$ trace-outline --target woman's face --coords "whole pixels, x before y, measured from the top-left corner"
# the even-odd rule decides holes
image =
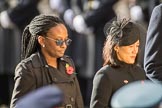
[[[65,42],[68,38],[68,33],[66,28],[63,24],[59,24],[56,26],[51,28],[48,32],[45,38],[44,39],[44,43],[45,47],[42,48],[42,49],[44,53],[45,54],[51,57],[58,58],[63,56],[67,47],[67,44],[66,46]],[[57,42],[60,43],[58,42],[63,41],[63,44],[62,45],[58,45]]]
[[[128,46],[117,46],[117,44],[114,48],[115,52],[116,50],[117,57],[119,60],[128,64],[134,64],[135,62],[136,57],[138,53],[139,45],[139,40],[137,41],[133,44]]]

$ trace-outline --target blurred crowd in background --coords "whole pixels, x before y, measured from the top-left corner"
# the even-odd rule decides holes
[[[0,108],[5,105],[5,106],[9,106],[12,91],[14,83],[14,73],[15,67],[20,60],[20,53],[21,33],[24,28],[30,21],[35,16],[41,13],[57,14],[62,18],[67,26],[69,31],[69,37],[73,40],[72,44],[68,48],[66,54],[72,57],[75,63],[78,75],[77,74],[85,106],[89,106],[90,96],[91,98],[92,83],[94,75],[97,70],[102,67],[102,49],[106,38],[103,31],[105,23],[117,16],[121,18],[130,18],[138,23],[143,27],[144,33],[142,40],[144,46],[145,39],[145,35],[152,11],[155,6],[161,3],[161,0],[0,0],[0,35],[0,84],[1,88],[0,93]],[[143,57],[140,63],[143,67]]]

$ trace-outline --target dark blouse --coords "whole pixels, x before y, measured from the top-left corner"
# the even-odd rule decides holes
[[[90,108],[104,108],[111,107],[110,104],[111,98],[115,91],[116,91],[121,87],[125,85],[134,81],[141,80],[145,80],[146,78],[145,73],[143,69],[139,67],[134,65],[125,64],[120,67],[112,67],[108,65],[105,66],[100,69],[96,74],[93,81],[93,87],[91,99]]]

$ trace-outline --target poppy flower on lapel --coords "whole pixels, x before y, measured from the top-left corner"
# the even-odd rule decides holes
[[[66,62],[66,67],[65,65],[66,69],[67,74],[69,74],[70,75],[74,73],[74,68],[68,64]]]

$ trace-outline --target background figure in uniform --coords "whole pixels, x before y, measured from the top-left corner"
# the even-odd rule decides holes
[[[161,43],[162,37],[162,4],[159,4],[161,5],[156,6],[153,11],[151,16],[148,29],[147,33],[145,49],[144,62],[144,66],[146,73],[147,77],[151,80],[155,82],[162,82],[162,62],[161,58],[162,54],[162,47]]]
[[[12,28],[17,27],[20,31],[24,31],[23,30],[28,23],[29,25],[29,23],[34,17],[40,13],[37,7],[38,3],[42,0],[19,0],[19,1],[17,0],[17,2],[16,6],[14,6],[5,10],[0,13],[0,22],[2,27],[5,28]]]
[[[57,107],[68,107],[83,108],[83,102],[81,94],[80,89],[76,75],[75,67],[72,60],[69,56],[64,55],[65,51],[67,47],[71,42],[71,39],[68,38],[68,32],[62,20],[58,17],[53,15],[48,15],[42,14],[37,16],[36,16],[24,30],[22,37],[22,60],[17,66],[15,72],[15,83],[12,96],[11,105],[10,107],[13,108],[15,107],[17,101],[23,96],[29,92],[43,86],[51,84],[55,84],[57,86],[63,91],[64,95],[64,102],[59,106]]]
[[[103,49],[103,54],[104,62],[103,66],[96,74],[93,81],[93,87],[91,99],[90,108],[102,108],[111,107],[110,104],[111,98],[114,93],[117,90],[121,87],[131,82],[139,80],[144,80],[145,78],[145,73],[143,69],[136,65],[139,46],[140,42],[139,43],[140,32],[137,25],[134,23],[128,20],[124,19],[120,20],[112,21],[112,23],[111,24],[107,23],[105,27],[105,33],[107,34],[107,38]]]

